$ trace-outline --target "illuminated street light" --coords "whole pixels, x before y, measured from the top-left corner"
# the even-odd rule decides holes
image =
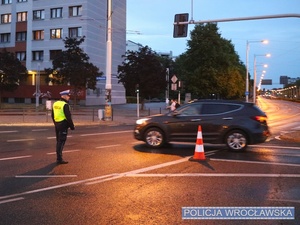
[[[255,105],[256,101],[256,57],[258,56],[271,57],[271,54],[267,53],[269,54],[259,55],[254,55],[254,74],[253,89],[253,102]]]
[[[245,92],[246,98],[246,102],[248,102],[249,98],[248,99],[249,93],[249,74],[248,76],[249,70],[249,64],[248,60],[250,48],[250,43],[259,43],[268,44],[268,40],[262,40],[260,41],[247,41],[246,50],[246,87]]]

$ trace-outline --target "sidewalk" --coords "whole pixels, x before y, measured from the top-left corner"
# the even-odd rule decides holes
[[[122,104],[118,105],[112,105],[113,117],[111,121],[100,120],[98,117],[98,110],[101,109],[104,111],[104,106],[89,108],[88,107],[84,108],[77,109],[72,111],[72,117],[75,125],[116,125],[121,124],[134,125],[136,120],[138,119],[137,112],[138,114],[137,105],[135,104]],[[39,126],[41,125],[46,126],[53,126],[50,112],[42,112],[31,114],[22,114],[21,108],[19,114],[2,115],[0,113],[0,126],[11,126],[15,125],[34,126]],[[164,113],[167,113],[168,111],[164,102],[160,102],[156,103],[145,103],[145,110],[139,110],[139,119],[146,116]]]

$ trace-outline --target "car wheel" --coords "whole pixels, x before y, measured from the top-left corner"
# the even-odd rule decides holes
[[[149,128],[145,133],[145,141],[147,145],[148,146],[153,148],[158,148],[164,145],[165,140],[163,132],[160,129],[156,128]]]
[[[232,151],[244,151],[246,148],[248,143],[248,139],[245,133],[239,130],[232,130],[234,131],[230,131],[226,136],[226,144],[228,148]]]

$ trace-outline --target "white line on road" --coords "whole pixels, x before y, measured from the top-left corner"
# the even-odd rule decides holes
[[[127,130],[129,131],[123,131],[109,132],[98,133],[86,134],[79,135],[83,137],[88,136],[104,135],[115,134],[125,133],[134,132],[131,130]]]
[[[257,164],[272,165],[289,166],[300,167],[300,164],[295,164],[281,163],[271,162],[255,161],[239,160],[224,159],[220,159],[210,158],[211,161],[216,161],[227,162],[231,162],[246,163]]]
[[[118,144],[116,145],[112,145],[102,146],[96,147],[97,149],[102,148],[116,147],[117,147],[122,145]]]
[[[16,142],[29,141],[33,141],[36,139],[16,139],[14,140],[7,140],[7,142]]]
[[[249,147],[255,147],[266,148],[281,149],[287,149],[300,150],[300,149],[299,147],[295,147],[281,146],[266,145],[249,145]]]
[[[32,155],[28,155],[26,156],[22,156],[14,157],[4,158],[0,158],[0,161],[10,160],[19,159],[32,157]]]
[[[10,202],[22,200],[25,198],[22,197],[18,197],[20,198],[15,198],[2,201],[0,201],[0,204],[9,203]]]
[[[245,173],[181,173],[177,174],[126,174],[125,177],[256,177],[275,178],[299,178],[300,176],[300,174],[259,174],[255,173],[251,174]]]
[[[12,131],[0,131],[0,134],[9,133],[15,133],[19,131],[14,130]]]
[[[76,150],[64,150],[63,153],[69,153],[81,151],[78,149],[74,149]],[[49,155],[53,155],[57,153],[55,152],[50,152],[45,154]]]
[[[69,186],[76,185],[90,181],[102,179],[104,179],[108,177],[114,176],[116,174],[108,174],[110,175],[105,175],[97,177],[91,178],[85,180],[81,180],[64,184],[52,186],[44,188],[38,189],[33,190],[20,193],[9,195],[4,196],[0,196],[0,200],[3,199],[14,198],[20,196],[25,195],[42,192],[45,191],[52,190],[60,188]]]
[[[15,178],[66,178],[77,177],[77,175],[16,175]]]
[[[48,129],[33,129],[32,131],[34,132],[45,131],[50,130]]]

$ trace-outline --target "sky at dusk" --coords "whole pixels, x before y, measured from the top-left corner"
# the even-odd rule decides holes
[[[141,44],[144,46],[148,45],[153,50],[157,52],[168,52],[172,51],[174,57],[186,52],[187,42],[188,38],[173,38],[173,23],[175,14],[184,13],[189,13],[189,20],[192,15],[194,21],[261,16],[287,14],[296,14],[300,15],[300,0],[210,0],[127,0],[127,39]],[[263,84],[262,88],[268,89],[284,87],[279,82],[279,76],[287,76],[293,78],[300,77],[300,18],[292,18],[282,18],[258,20],[223,22],[218,22],[219,32],[223,38],[230,40],[234,46],[237,53],[242,61],[246,64],[246,52],[247,40],[249,43],[249,68],[250,78],[253,79],[254,63],[254,55],[256,55],[257,75],[257,83],[264,69],[266,72],[263,79],[272,79],[273,86]],[[258,41],[265,40],[269,40],[269,44],[264,45]],[[189,25],[189,31],[193,30],[195,25]],[[268,53],[272,56],[269,58],[262,56]],[[262,64],[268,64],[268,68],[263,68]]]

